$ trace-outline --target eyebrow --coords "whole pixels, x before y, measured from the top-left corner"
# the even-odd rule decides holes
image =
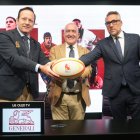
[[[10,22],[11,23],[15,22],[11,20],[7,21],[6,22],[6,23]]]

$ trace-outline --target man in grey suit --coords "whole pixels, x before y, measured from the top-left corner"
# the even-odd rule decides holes
[[[34,100],[39,95],[38,86],[38,72],[42,72],[51,76],[54,78],[58,78],[59,76],[52,72],[50,68],[50,65],[54,62],[51,62],[46,58],[44,54],[41,50],[40,45],[37,41],[30,37],[30,33],[32,30],[35,23],[35,14],[32,8],[28,7],[19,10],[19,11],[17,19],[17,28],[13,30],[9,31],[5,31],[0,33],[0,101],[27,101]],[[23,36],[27,36],[26,37],[27,40],[23,40]],[[28,43],[27,45],[25,44]],[[28,53],[27,51],[28,48]]]
[[[132,119],[140,119],[140,68],[139,64],[140,58],[140,38],[138,34],[132,34],[126,33],[121,29],[122,23],[121,17],[119,13],[116,11],[109,11],[105,19],[105,24],[110,35],[110,36],[98,42],[97,45],[94,50],[80,58],[85,64],[86,66],[100,58],[102,57],[104,61],[105,66],[104,81],[102,92],[103,95],[108,97],[110,102],[112,114],[114,119],[119,119],[123,120],[127,119],[128,112]],[[117,47],[121,47],[121,52],[117,51]],[[118,45],[118,40],[120,43],[120,45]]]

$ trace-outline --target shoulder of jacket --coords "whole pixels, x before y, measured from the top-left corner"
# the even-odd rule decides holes
[[[80,45],[78,45],[77,48],[82,49],[86,51],[89,50],[87,48]]]
[[[37,46],[41,46],[41,45],[38,41],[31,37],[30,36],[30,41],[34,42]]]
[[[56,45],[51,48],[57,49],[59,49],[65,46],[62,44],[58,45]]]

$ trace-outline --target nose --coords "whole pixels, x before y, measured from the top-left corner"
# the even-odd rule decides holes
[[[113,23],[111,21],[110,26],[113,26]]]
[[[25,22],[27,24],[29,24],[29,20],[27,18]]]

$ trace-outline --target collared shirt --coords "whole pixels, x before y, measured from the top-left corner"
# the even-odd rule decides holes
[[[20,37],[25,36],[19,29],[18,26],[17,29],[19,33],[19,34],[22,36]],[[38,67],[39,69],[40,64],[37,64],[35,68],[35,71],[38,72]],[[29,50],[30,48],[30,36],[28,34],[27,36],[29,39],[28,38]]]
[[[124,34],[122,30],[118,36],[118,39],[120,43],[122,51],[122,55],[124,56],[124,44],[125,46],[124,38]],[[116,37],[113,37],[114,43],[116,41],[115,38]]]
[[[75,58],[77,58],[78,60],[79,56],[77,46],[77,44],[72,45],[73,47],[73,49],[75,54]],[[66,44],[66,56],[68,59],[70,50],[69,46],[71,45]]]
[[[81,84],[77,81],[79,80],[75,80],[74,83],[74,87],[71,89],[70,90],[67,86],[67,80],[64,80],[63,84],[62,85],[62,91],[65,92],[73,92],[77,93],[81,91]],[[79,56],[77,46],[77,44],[72,45],[74,48],[73,49],[75,54],[75,58],[77,58],[78,60]],[[66,44],[66,56],[68,59],[69,55],[70,49],[69,47],[70,45]]]
[[[22,37],[26,35],[22,33],[18,28],[17,26],[17,29],[19,33],[21,36]],[[27,37],[29,38],[28,41],[29,49],[30,51],[30,35],[27,35]]]

